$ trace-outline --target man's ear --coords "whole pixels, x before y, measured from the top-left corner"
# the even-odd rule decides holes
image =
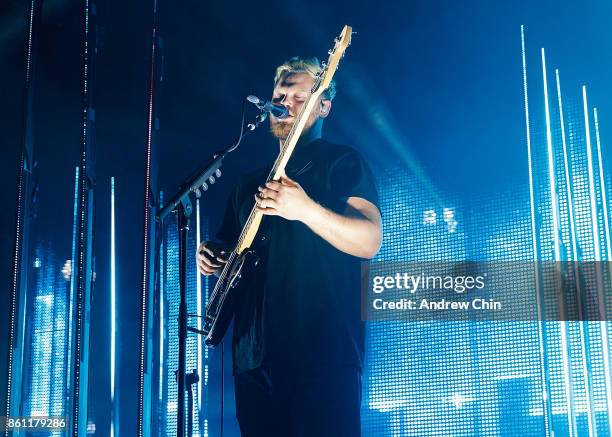
[[[324,100],[321,100],[320,115],[321,118],[325,118],[328,116],[331,109],[331,100],[326,99],[322,99]]]

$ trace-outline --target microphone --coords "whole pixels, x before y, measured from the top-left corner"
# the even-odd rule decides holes
[[[281,119],[285,118],[289,116],[289,112],[287,108],[281,105],[276,105],[269,101],[264,101],[253,95],[247,96],[247,100],[257,106],[258,109],[263,112],[268,112],[272,114],[275,118]]]

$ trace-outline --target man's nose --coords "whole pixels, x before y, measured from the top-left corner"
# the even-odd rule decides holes
[[[287,108],[290,112],[293,106],[290,100],[290,99],[287,98],[287,96],[285,96],[277,103]]]
[[[290,105],[289,100],[287,97],[286,93],[285,95],[283,95],[281,100],[278,103],[284,106],[286,106]]]

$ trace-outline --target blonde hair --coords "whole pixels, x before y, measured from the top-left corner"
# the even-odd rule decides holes
[[[323,70],[318,58],[314,57],[310,58],[306,58],[292,57],[276,68],[276,71],[274,80],[275,86],[281,77],[286,74],[301,73],[305,73],[316,79],[318,74],[320,74]],[[336,88],[335,81],[332,80],[329,86],[322,94],[322,98],[326,100],[333,100],[336,94]]]

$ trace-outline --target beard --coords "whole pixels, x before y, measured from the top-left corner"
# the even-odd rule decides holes
[[[286,140],[294,125],[294,122],[282,122],[278,121],[274,122],[270,121],[270,133],[276,138],[282,141]],[[308,133],[318,119],[317,114],[311,114],[304,127],[301,135]]]
[[[279,122],[270,123],[270,133],[276,138],[282,141],[285,141],[293,127],[293,123]]]

